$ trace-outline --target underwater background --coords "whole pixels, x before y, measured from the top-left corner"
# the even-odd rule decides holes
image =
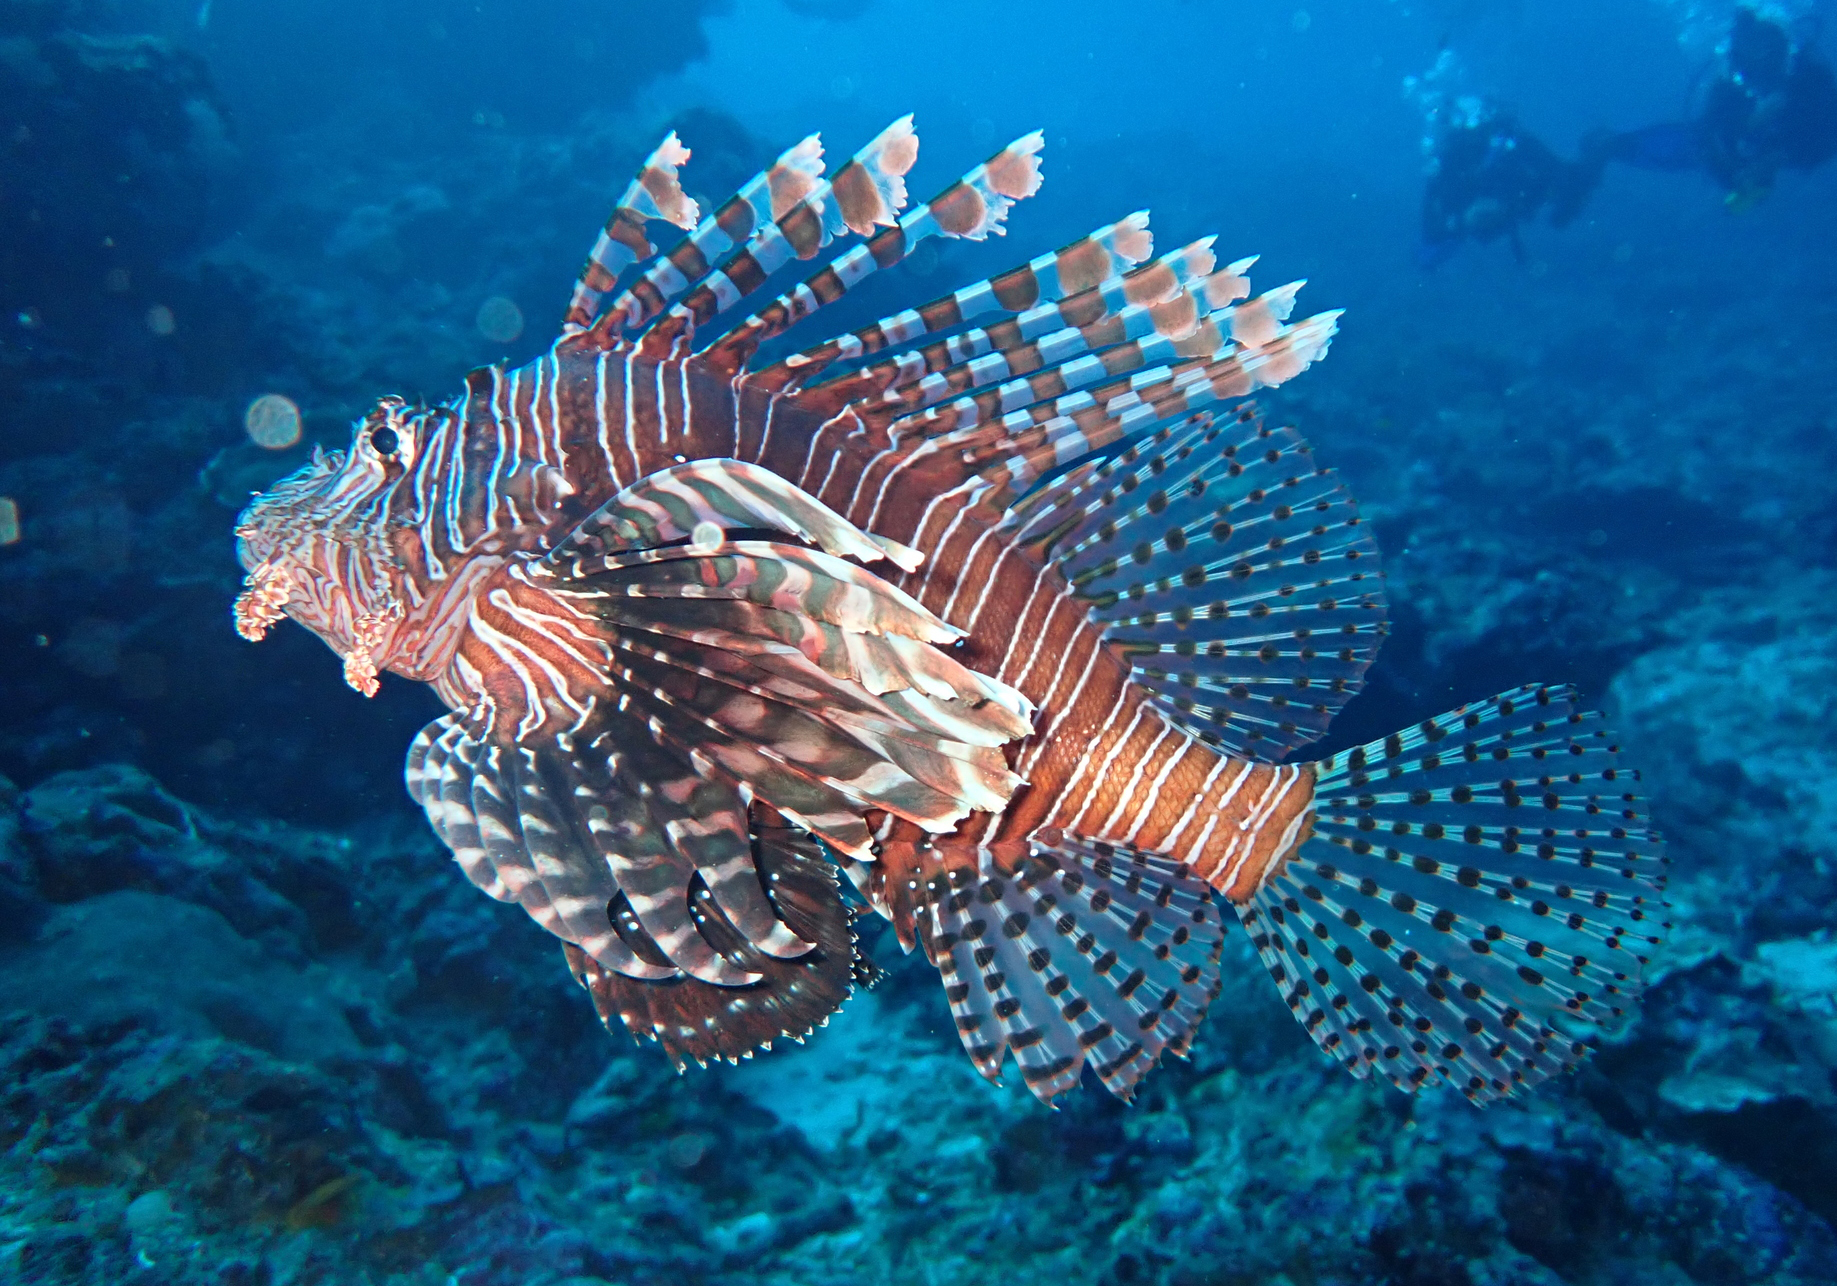
[[[1448,95],[1486,95],[1566,157],[1593,131],[1683,119],[1734,10],[1679,0],[1138,0],[1138,4],[753,0],[535,5],[507,0],[0,0],[0,1282],[292,1284],[1025,1283],[1735,1286],[1837,1281],[1837,357],[1837,166],[1783,173],[1766,198],[1733,206],[1706,176],[1609,166],[1580,217],[1427,261],[1418,244],[1431,114]],[[1264,282],[1306,277],[1310,306],[1347,309],[1329,359],[1260,402],[1303,430],[1375,520],[1389,578],[1393,636],[1323,748],[1347,746],[1524,681],[1572,681],[1615,722],[1671,846],[1673,930],[1636,1016],[1575,1073],[1504,1106],[1353,1081],[1294,1022],[1241,934],[1227,938],[1224,985],[1191,1054],[1158,1070],[1128,1107],[1089,1085],[1056,1111],[974,1074],[929,968],[876,929],[866,941],[887,974],[804,1046],[688,1074],[600,1024],[542,929],[469,888],[402,789],[402,751],[440,706],[424,687],[393,679],[369,702],[342,686],[336,655],[293,626],[255,649],[231,630],[236,511],[388,393],[442,400],[476,364],[529,359],[552,340],[584,252],[636,165],[670,128],[695,152],[683,180],[706,208],[810,129],[842,155],[908,111],[924,139],[913,190],[927,192],[1016,134],[1045,129],[1045,185],[988,244],[931,244],[822,325],[859,325],[1150,207],[1165,247],[1216,230],[1224,258],[1258,253]],[[1813,48],[1829,10],[1805,2],[1785,14]]]

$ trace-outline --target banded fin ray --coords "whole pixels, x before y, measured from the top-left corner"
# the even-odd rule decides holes
[[[763,372],[767,378],[780,367],[801,382],[800,401],[807,406],[836,408],[869,394],[896,387],[963,361],[1024,343],[1067,327],[1088,325],[1129,306],[1163,304],[1190,277],[1211,271],[1210,238],[1143,266],[1152,246],[1148,213],[1140,211],[1028,262],[790,356]],[[837,362],[902,349],[926,337],[950,331],[994,312],[1010,320],[958,332],[943,340],[867,364],[818,386],[809,382]]]
[[[1233,345],[1220,339],[1207,311],[1227,273],[1195,275],[1188,264],[1212,259],[1210,248],[1198,242],[1145,266],[1107,280],[1062,301],[1041,303],[993,327],[978,327],[865,368],[861,378],[834,381],[841,394],[854,392],[867,381],[851,408],[871,425],[888,424],[954,397],[997,385],[1006,389],[1004,401],[1011,402],[1024,385],[1036,398],[1068,392],[1095,380],[1183,357],[1224,355]],[[914,422],[901,425],[909,434]]]
[[[918,142],[910,114],[892,123],[858,152],[829,180],[816,177],[819,167],[812,167],[805,182],[779,186],[773,195],[773,218],[759,224],[748,240],[681,292],[681,299],[641,333],[640,350],[659,358],[673,351],[679,340],[761,289],[776,272],[794,260],[811,260],[836,239],[848,234],[868,236],[878,227],[891,225],[907,200],[904,176],[917,158]]]
[[[810,135],[784,151],[770,166],[756,174],[627,287],[606,307],[613,327],[633,333],[664,311],[670,304],[711,274],[720,258],[746,245],[765,225],[779,219],[816,188],[824,170],[823,151],[819,135]]]
[[[720,949],[738,956],[757,981],[737,986],[717,986],[686,975],[649,982],[607,968],[572,943],[563,946],[571,973],[592,998],[599,1017],[610,1030],[616,1018],[638,1041],[657,1040],[680,1071],[691,1062],[739,1061],[783,1038],[800,1040],[824,1024],[859,985],[870,983],[875,972],[858,947],[850,913],[838,896],[836,870],[807,835],[801,835],[769,809],[757,808],[748,829],[757,881],[776,915],[814,949],[791,960],[760,953],[717,907],[703,907],[703,931]]]
[[[927,878],[918,905],[919,938],[940,970],[964,1048],[983,1076],[996,1080],[1006,1055],[1012,1053],[1030,1090],[1044,1103],[1075,1087],[1087,1060],[1110,1091],[1125,1100],[1165,1052],[1182,1053],[1218,988],[1222,929],[1215,895],[1205,883],[1161,856],[1057,833],[1040,841],[1008,871],[980,849],[975,870],[962,865]]]
[[[974,507],[1001,512],[1040,482],[1123,442],[1291,378],[1326,353],[1339,316],[1331,312],[1281,326],[1259,347],[1246,348],[1199,333],[1181,341],[1157,334],[1065,360],[897,417],[883,426],[858,402],[812,437],[801,485],[864,524],[927,548]],[[916,490],[934,498],[918,507],[905,497]],[[1182,355],[1196,346],[1204,356]]]
[[[1209,339],[1172,340],[1158,335],[1037,371],[896,419],[887,431],[895,443],[912,443],[911,455],[957,453],[966,466],[997,476],[1009,495],[1021,495],[1040,480],[1116,444],[1291,379],[1326,353],[1339,315],[1330,311],[1281,328],[1254,349],[1229,343],[1214,349]]]
[[[1642,971],[1667,931],[1663,846],[1647,823],[1636,772],[1617,764],[1617,749],[1599,714],[1577,712],[1573,690],[1532,685],[1459,708],[1408,731],[1331,757],[1319,765],[1315,830],[1286,868],[1238,912],[1289,1004],[1315,1041],[1363,1078],[1378,1072],[1406,1091],[1445,1080],[1479,1103],[1507,1097],[1577,1063],[1590,1049],[1589,1032],[1619,1022],[1642,985]]]
[[[678,172],[691,156],[673,131],[653,151],[620,198],[582,268],[563,323],[563,335],[577,333],[591,326],[599,313],[600,302],[627,268],[658,253],[645,232],[646,221],[657,218],[684,229],[694,228],[700,213],[696,203],[683,192]]]
[[[650,548],[681,540],[709,541],[712,532],[765,528],[803,540],[836,557],[852,557],[868,564],[885,558],[907,572],[922,564],[922,553],[859,529],[819,501],[765,468],[739,461],[715,459],[688,462],[650,474],[625,488],[576,528],[545,557],[548,565],[573,568],[580,575],[582,559],[635,548]]]
[[[1360,687],[1385,632],[1383,580],[1377,546],[1350,495],[1292,428],[1270,428],[1252,415],[1215,423],[1207,417],[1157,432],[1106,461],[1075,472],[1022,505],[1009,519],[1016,538],[1035,544],[1106,624],[1105,638],[1130,658],[1133,678],[1178,722],[1236,753],[1272,760],[1319,736]]]
[[[740,374],[761,345],[840,298],[873,274],[900,262],[931,236],[978,241],[1004,232],[1008,212],[1016,202],[1036,193],[1042,180],[1038,155],[1044,145],[1043,135],[1037,131],[1012,142],[927,201],[904,214],[893,225],[873,234],[864,245],[853,246],[701,348],[699,355],[718,369]],[[748,377],[750,382],[772,387],[790,382],[787,368],[769,368]]]
[[[681,766],[633,762],[646,757],[642,744],[614,750],[606,733],[578,744],[565,738],[508,746],[473,738],[456,715],[447,715],[426,727],[411,746],[408,773],[411,794],[426,810],[470,879],[494,897],[515,902],[548,931],[580,948],[607,968],[635,977],[659,978],[686,971],[711,982],[745,982],[751,977],[713,949],[694,928],[687,893],[700,865],[708,871],[707,885],[726,891],[732,852],[722,852],[719,828],[706,825],[724,809],[745,808],[728,784],[699,782]],[[796,955],[806,948],[737,884],[734,911],[764,948]],[[639,952],[611,917],[610,908],[618,898],[636,909],[662,956]],[[477,862],[455,839],[476,833],[485,862]],[[659,791],[651,785],[674,777],[700,793]]]

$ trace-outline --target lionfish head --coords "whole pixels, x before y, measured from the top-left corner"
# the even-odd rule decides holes
[[[316,447],[311,462],[255,497],[241,515],[236,528],[238,556],[248,575],[233,609],[237,631],[252,641],[263,639],[269,627],[288,616],[309,628],[343,658],[346,682],[367,696],[376,693],[378,669],[385,664],[403,615],[403,569],[389,536],[389,502],[395,486],[413,465],[423,416],[398,398],[384,398],[356,427],[349,450],[326,452]]]

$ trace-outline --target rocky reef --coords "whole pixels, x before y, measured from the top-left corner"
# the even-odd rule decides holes
[[[1347,1079],[1309,1044],[1234,938],[1229,978],[1193,1059],[1157,1075],[1133,1107],[1087,1092],[1056,1113],[980,1081],[961,1056],[930,970],[877,943],[891,972],[809,1043],[744,1065],[674,1075],[658,1052],[602,1031],[546,934],[479,897],[413,822],[325,830],[221,818],[175,798],[140,770],[117,766],[57,774],[24,791],[0,784],[7,1015],[0,1028],[0,1259],[21,1282],[731,1283],[958,1282],[1003,1277],[1025,1282],[1816,1283],[1837,1275],[1827,1187],[1832,945],[1817,937],[1771,939],[1744,957],[1709,922],[1650,997],[1645,1018],[1583,1074],[1514,1107],[1479,1113],[1453,1096],[1403,1097]]]
[[[1449,1095],[1404,1096],[1346,1078],[1297,1028],[1240,937],[1193,1057],[1158,1072],[1130,1107],[1088,1087],[1055,1113],[978,1078],[961,1054],[934,972],[871,929],[866,944],[888,973],[805,1046],[678,1077],[658,1051],[602,1030],[549,937],[467,885],[401,793],[401,751],[435,706],[407,683],[366,704],[342,689],[332,654],[295,628],[249,649],[228,628],[235,509],[383,391],[444,397],[467,367],[544,343],[581,253],[633,158],[674,122],[695,145],[694,195],[719,196],[772,150],[727,115],[646,113],[629,89],[693,55],[702,6],[684,6],[651,65],[618,48],[625,89],[586,111],[551,86],[520,106],[392,87],[335,112],[296,105],[245,121],[215,79],[195,10],[0,0],[0,491],[18,517],[0,559],[0,1280],[50,1284],[481,1286],[1027,1282],[1142,1286],[1791,1286],[1837,1281],[1837,952],[1830,782],[1837,778],[1837,620],[1831,448],[1831,262],[1756,283],[1715,261],[1551,277],[1505,301],[1440,282],[1399,334],[1372,327],[1278,401],[1365,497],[1385,547],[1397,632],[1333,744],[1351,743],[1517,682],[1572,678],[1612,712],[1671,843],[1675,932],[1640,1012],[1576,1076],[1484,1113]],[[248,441],[243,409],[268,392],[301,408],[302,441],[277,452]],[[617,43],[601,29],[539,53],[577,74]],[[515,15],[481,7],[477,27],[443,26],[441,40],[496,40]],[[1113,203],[1094,167],[1052,194],[1073,206]],[[449,82],[483,54],[443,44],[426,71]],[[317,94],[350,97],[378,64],[360,59]],[[404,41],[451,14],[375,19]],[[251,38],[228,7],[212,19],[226,47]],[[851,21],[860,5],[800,4],[800,10]]]

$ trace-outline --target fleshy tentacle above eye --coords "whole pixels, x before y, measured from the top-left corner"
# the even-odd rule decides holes
[[[934,646],[961,636],[912,598],[848,558],[918,564],[911,550],[873,539],[803,492],[753,466],[717,460],[675,467],[626,488],[543,559],[517,564],[474,600],[448,688],[469,710],[429,725],[410,752],[408,785],[471,879],[495,897],[516,902],[602,972],[647,979],[683,976],[725,987],[758,984],[761,959],[801,959],[813,944],[781,915],[761,879],[748,809],[766,805],[838,850],[866,859],[871,841],[864,815],[877,809],[942,833],[973,810],[999,811],[1019,786],[1000,749],[1032,728],[1027,699]],[[783,532],[807,545],[726,538],[737,532]]]

